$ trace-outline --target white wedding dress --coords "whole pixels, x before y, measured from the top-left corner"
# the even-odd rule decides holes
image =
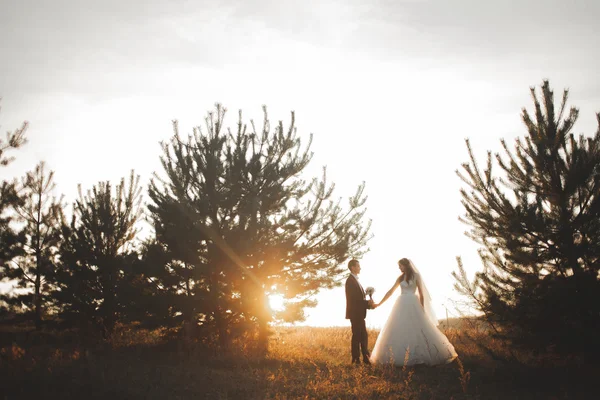
[[[400,366],[405,365],[409,366],[419,364],[433,365],[449,363],[457,357],[454,347],[426,314],[417,294],[417,287],[416,280],[414,279],[409,282],[404,281],[400,283],[401,292],[392,308],[390,314],[375,343],[371,356],[371,361],[378,364],[386,364],[390,363]]]

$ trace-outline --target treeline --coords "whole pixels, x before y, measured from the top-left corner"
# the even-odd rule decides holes
[[[281,121],[272,128],[265,107],[262,130],[243,123],[241,111],[234,131],[225,127],[226,109],[219,105],[206,116],[204,129],[197,128],[183,138],[175,121],[173,135],[162,145],[161,172],[155,174],[147,188],[142,188],[134,172],[117,184],[98,182],[85,192],[81,187],[68,216],[64,198],[55,196],[54,175],[43,162],[21,179],[3,182],[0,201],[0,278],[16,287],[0,299],[2,314],[17,313],[31,319],[40,330],[47,320],[59,321],[60,326],[92,329],[109,338],[117,323],[137,322],[139,326],[189,327],[196,338],[225,345],[238,335],[256,331],[261,346],[266,346],[269,322],[275,320],[292,322],[304,318],[304,308],[316,305],[313,297],[319,290],[336,286],[348,257],[360,257],[366,249],[370,224],[365,218],[364,182],[346,204],[333,197],[334,184],[327,182],[325,169],[320,179],[306,179],[303,172],[311,160],[310,143],[303,145],[296,129],[293,111],[289,127],[285,128]],[[26,123],[0,143],[2,166],[12,161],[8,156],[26,144]],[[286,298],[284,311],[272,311],[268,304],[268,296],[274,292]],[[145,217],[154,229],[145,240],[136,240],[138,222]]]
[[[349,257],[360,257],[366,250],[371,222],[365,220],[364,182],[346,205],[333,198],[334,185],[327,182],[325,170],[321,179],[304,180],[303,172],[311,159],[310,142],[303,147],[295,129],[294,113],[287,130],[280,121],[272,130],[265,109],[262,130],[248,129],[240,114],[234,130],[224,128],[225,109],[219,105],[205,117],[205,128],[182,138],[175,122],[173,136],[162,145],[161,168],[145,190],[134,173],[115,186],[103,181],[78,196],[68,217],[62,199],[53,197],[53,175],[42,163],[19,181],[2,183],[0,203],[0,260],[2,279],[15,281],[23,289],[2,297],[2,309],[30,316],[39,330],[49,315],[67,325],[84,325],[110,336],[117,322],[138,322],[143,326],[190,327],[195,337],[226,344],[241,333],[256,332],[264,347],[270,320],[295,321],[303,318],[303,310],[315,304],[311,297],[322,289],[335,287]],[[571,133],[580,114],[576,107],[567,108],[568,91],[564,91],[558,108],[548,81],[542,82],[540,99],[532,87],[534,111],[521,110],[526,134],[515,141],[513,149],[502,139],[499,153],[489,152],[484,168],[480,167],[467,139],[469,159],[458,173],[466,186],[460,190],[465,213],[460,219],[471,228],[466,234],[479,244],[483,269],[470,280],[460,260],[454,275],[457,290],[480,312],[496,334],[514,345],[542,352],[578,353],[593,361],[600,360],[600,300],[600,113],[597,132],[591,137]],[[26,123],[0,143],[1,165],[11,162],[7,155],[25,144]],[[136,222],[144,216],[154,228],[151,236],[140,244],[136,244]],[[278,313],[269,309],[267,297],[275,292],[286,296],[286,308]]]

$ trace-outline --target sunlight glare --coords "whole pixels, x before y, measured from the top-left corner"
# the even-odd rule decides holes
[[[284,300],[284,296],[280,294],[272,294],[268,296],[269,300],[269,305],[271,309],[272,310],[277,312],[279,311],[283,311],[285,308]]]

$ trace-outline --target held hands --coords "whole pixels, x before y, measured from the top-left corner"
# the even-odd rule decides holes
[[[370,299],[369,301],[368,299],[368,308],[371,309],[375,309],[381,304],[377,303],[376,303],[372,300],[374,299]]]

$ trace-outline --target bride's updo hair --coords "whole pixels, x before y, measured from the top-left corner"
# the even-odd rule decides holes
[[[405,275],[405,281],[408,282],[413,279],[414,279],[415,275],[415,273],[411,265],[411,264],[410,260],[406,258],[403,258],[398,261],[398,264],[403,266],[405,267],[405,271],[403,275]]]

